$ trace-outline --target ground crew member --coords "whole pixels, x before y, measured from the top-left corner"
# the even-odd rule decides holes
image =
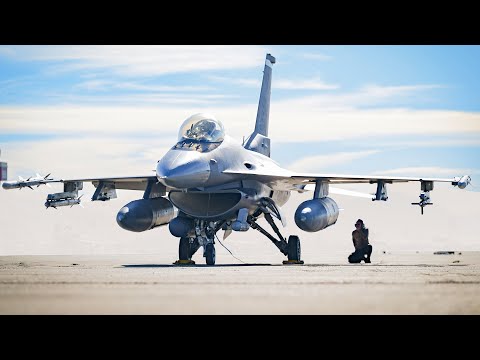
[[[370,258],[372,251],[372,247],[369,243],[368,236],[368,229],[366,228],[362,219],[358,219],[355,225],[355,229],[352,233],[352,239],[355,250],[348,258],[349,263],[360,263],[363,259],[365,263],[371,263]]]

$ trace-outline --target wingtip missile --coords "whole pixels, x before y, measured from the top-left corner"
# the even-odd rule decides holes
[[[458,188],[463,189],[465,189],[471,182],[471,177],[469,175],[465,175],[459,179],[457,183]]]
[[[48,182],[52,181],[56,182],[59,181],[52,178],[47,178],[51,175],[50,173],[44,177],[38,174],[35,178],[31,176],[26,179],[18,175],[19,181],[7,181],[2,183],[2,188],[6,190],[15,189],[21,189],[25,187],[28,187],[33,190],[33,185],[38,187],[41,185],[45,185],[49,186]]]
[[[6,190],[17,189],[21,190],[23,187],[27,186],[25,181],[7,181],[2,183],[2,188]]]

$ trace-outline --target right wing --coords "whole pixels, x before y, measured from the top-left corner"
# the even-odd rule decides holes
[[[120,189],[135,190],[145,191],[147,186],[150,181],[158,181],[155,175],[149,176],[133,176],[113,177],[93,178],[71,179],[64,180],[64,179],[57,180],[51,182],[60,182],[64,183],[73,182],[90,182],[97,188],[101,182],[114,184],[116,189]]]
[[[88,182],[92,183],[96,189],[92,197],[91,201],[104,201],[116,198],[116,189],[120,189],[144,191],[143,199],[165,196],[170,189],[159,183],[155,175],[139,176],[102,177],[90,178],[52,179],[39,177],[6,182],[2,183],[2,187],[7,190],[28,187],[34,190],[34,186],[38,187],[42,185],[53,183],[64,183],[64,191],[59,193],[55,193],[47,195],[47,203],[52,206],[62,206],[76,204],[80,203],[78,195],[78,191],[83,189],[83,183]]]
[[[106,182],[114,184],[117,189],[141,190],[144,191],[150,181],[157,181],[156,176],[152,175],[145,176],[132,176],[110,177],[86,178],[62,179],[57,179],[39,178],[41,177],[25,179],[19,177],[20,181],[7,181],[2,184],[2,187],[7,190],[12,189],[35,186],[52,183],[76,183],[91,182],[96,187],[102,182]]]

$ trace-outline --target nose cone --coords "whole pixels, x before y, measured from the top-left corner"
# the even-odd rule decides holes
[[[167,186],[180,189],[188,188],[203,187],[208,180],[210,175],[210,168],[209,161],[203,158],[200,153],[193,151],[180,152],[176,150],[167,153],[159,162],[156,169],[157,179],[162,183]]]

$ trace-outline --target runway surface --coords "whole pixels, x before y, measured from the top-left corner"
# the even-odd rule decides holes
[[[200,255],[196,259],[198,266],[174,266],[162,256],[149,255],[75,256],[0,256],[0,314],[480,314],[480,252],[466,252],[451,255],[435,255],[431,253],[374,254],[371,264],[348,264],[343,256],[335,256],[320,263],[300,265],[282,265],[278,262],[244,264],[234,260],[211,267],[205,265]]]

